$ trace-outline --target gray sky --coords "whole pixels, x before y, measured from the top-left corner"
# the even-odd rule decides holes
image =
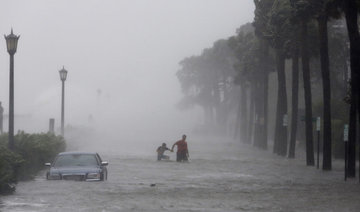
[[[48,131],[48,118],[56,118],[56,128],[60,123],[61,83],[58,72],[64,65],[68,72],[68,78],[66,82],[66,124],[75,125],[86,124],[91,113],[94,122],[115,124],[120,129],[131,130],[137,127],[142,133],[151,130],[165,130],[179,134],[202,116],[176,111],[175,104],[181,98],[180,87],[175,74],[179,67],[178,62],[188,56],[200,54],[203,49],[211,47],[214,41],[234,35],[236,28],[245,23],[252,21],[254,8],[253,0],[2,0],[0,10],[0,33],[9,34],[12,26],[15,34],[21,35],[15,60],[15,130],[20,128],[30,132]],[[8,112],[8,100],[9,56],[7,52],[4,38],[0,58],[0,99],[7,114]],[[5,120],[5,130],[7,130],[7,120]]]

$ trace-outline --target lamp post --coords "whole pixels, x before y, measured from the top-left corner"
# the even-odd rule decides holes
[[[14,54],[16,53],[18,40],[20,36],[15,36],[17,35],[13,34],[13,30],[11,28],[11,34],[7,35],[8,36],[4,35],[6,42],[7,46],[7,50],[10,56],[10,64],[9,93],[9,130],[8,135],[9,133],[9,141],[8,146],[9,144],[9,149],[12,150],[14,149]]]
[[[64,136],[64,96],[65,91],[64,87],[65,81],[67,77],[67,70],[64,69],[64,65],[63,68],[59,71],[61,82],[62,80],[62,95],[61,116],[61,135]]]

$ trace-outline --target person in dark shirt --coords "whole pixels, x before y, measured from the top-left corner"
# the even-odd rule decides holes
[[[166,143],[163,143],[162,145],[158,147],[156,151],[157,151],[158,155],[157,153],[157,160],[159,161],[163,159],[168,160],[169,160],[169,156],[165,155],[164,156],[164,152],[167,150],[171,150],[168,148],[167,149]]]
[[[174,143],[170,151],[172,152],[176,144],[177,148],[177,157],[176,161],[179,162],[186,161],[187,163],[189,155],[187,143],[185,140],[186,140],[186,135],[183,135],[181,140],[178,141]]]

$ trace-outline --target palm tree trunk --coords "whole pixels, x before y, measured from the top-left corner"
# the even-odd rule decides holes
[[[254,106],[255,105],[254,102],[255,102],[254,97],[254,86],[252,81],[250,87],[249,104],[250,102],[249,116],[247,130],[247,138],[245,142],[251,144],[253,140],[253,136],[254,120],[254,113],[255,115]]]
[[[269,73],[268,66],[269,60],[268,62],[269,53],[269,49],[268,45],[266,41],[262,40],[262,45],[263,51],[262,62],[263,68],[262,66],[263,72],[263,120],[262,118],[263,125],[263,135],[261,145],[260,147],[265,150],[268,148],[268,142],[267,144],[268,136],[268,132],[267,134],[268,126],[268,102],[269,82]]]
[[[247,111],[248,105],[248,99],[246,93],[247,93],[246,86],[243,82],[241,85],[240,95],[239,106],[239,118],[238,116],[239,126],[240,142],[242,142],[246,143],[247,135],[247,125],[248,115]]]
[[[285,55],[281,52],[280,54],[278,78],[279,78],[279,93],[278,91],[279,97],[278,95],[280,106],[281,124],[280,133],[280,138],[279,155],[284,156],[286,156],[288,147],[287,145],[288,135],[287,129],[288,127],[288,123],[287,119],[288,115],[287,104],[286,80],[285,73]]]
[[[319,29],[320,51],[321,70],[322,74],[323,90],[323,132],[323,170],[332,170],[332,152],[331,127],[331,94],[329,62],[328,43],[328,34],[327,23],[328,17],[324,14],[319,16],[318,21]]]
[[[238,103],[238,108],[237,112],[236,117],[235,129],[233,138],[234,140],[238,138],[239,136],[240,138],[239,134],[241,134],[240,131],[240,126],[242,114],[241,115],[241,111],[242,105],[241,107],[242,102],[241,95],[242,90],[240,90],[240,95]],[[240,141],[242,140],[240,139],[239,139]]]
[[[312,111],[312,96],[311,92],[310,71],[309,58],[308,54],[307,31],[307,24],[305,20],[303,20],[301,24],[301,43],[302,49],[301,47],[302,66],[304,86],[305,108],[305,123],[306,145],[306,162],[308,166],[314,166],[314,157],[313,134]]]
[[[349,121],[349,131],[348,152],[347,174],[347,177],[355,177],[356,175],[356,146],[357,120],[357,116],[352,114],[356,114],[356,109],[357,111],[356,104],[356,96],[355,98],[351,97],[350,102]],[[355,89],[355,86],[351,86],[351,89]],[[350,93],[356,93],[354,90]]]
[[[355,113],[350,114],[350,121],[352,116],[357,117],[357,115],[360,115],[360,96],[359,92],[360,86],[359,88],[360,80],[360,38],[358,24],[358,13],[357,2],[354,0],[344,1],[344,8],[350,44],[350,56],[351,78],[351,99],[352,107],[355,107]],[[356,125],[350,126],[350,130],[349,135],[353,135],[356,139]],[[355,161],[349,161],[349,169],[356,168],[350,164],[355,164]],[[351,146],[355,149],[355,143],[351,144],[349,143],[349,147]],[[356,151],[349,148],[349,153]],[[360,166],[359,168],[359,180],[360,178]],[[354,155],[351,159],[355,160]],[[359,149],[359,158],[360,156],[360,147]]]
[[[279,144],[280,146],[279,140],[280,134],[279,136],[280,127],[281,129],[282,119],[280,113],[279,114],[280,109],[280,105],[277,100],[276,112],[275,121],[274,139],[273,149],[273,153],[275,154],[279,154]],[[278,96],[277,98],[279,98]]]
[[[277,103],[276,122],[275,137],[274,141],[276,145],[275,147],[274,145],[274,153],[278,154],[282,156],[286,156],[287,150],[287,125],[284,125],[284,119],[286,115],[287,117],[287,95],[286,90],[285,67],[285,56],[282,50],[277,50],[277,61],[278,83],[278,92]]]
[[[268,148],[268,141],[267,143],[268,137],[268,132],[267,134],[268,126],[268,101],[269,83],[269,74],[267,69],[265,69],[264,72],[264,103],[263,107],[264,107],[263,130],[263,139],[262,143],[261,148],[265,150]]]
[[[242,142],[246,142],[248,137],[248,127],[249,127],[247,123],[248,123],[249,116],[248,115],[248,105],[249,99],[247,93],[248,93],[248,89],[247,89],[246,85],[244,85],[242,91],[242,98],[243,102],[241,110],[242,110],[241,130],[241,135]]]
[[[299,81],[299,51],[296,46],[292,58],[292,107],[291,128],[290,142],[289,151],[289,158],[295,158],[296,137],[297,132],[298,114],[298,101]]]
[[[263,110],[263,91],[262,86],[263,88],[263,83],[257,82],[256,84],[255,111],[256,115],[254,135],[254,146],[259,147],[257,148],[262,148],[263,134]]]

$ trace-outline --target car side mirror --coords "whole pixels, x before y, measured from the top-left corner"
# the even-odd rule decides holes
[[[45,163],[45,166],[51,166],[51,163]]]
[[[107,166],[109,163],[107,161],[103,161],[102,163],[101,161],[101,166]]]

